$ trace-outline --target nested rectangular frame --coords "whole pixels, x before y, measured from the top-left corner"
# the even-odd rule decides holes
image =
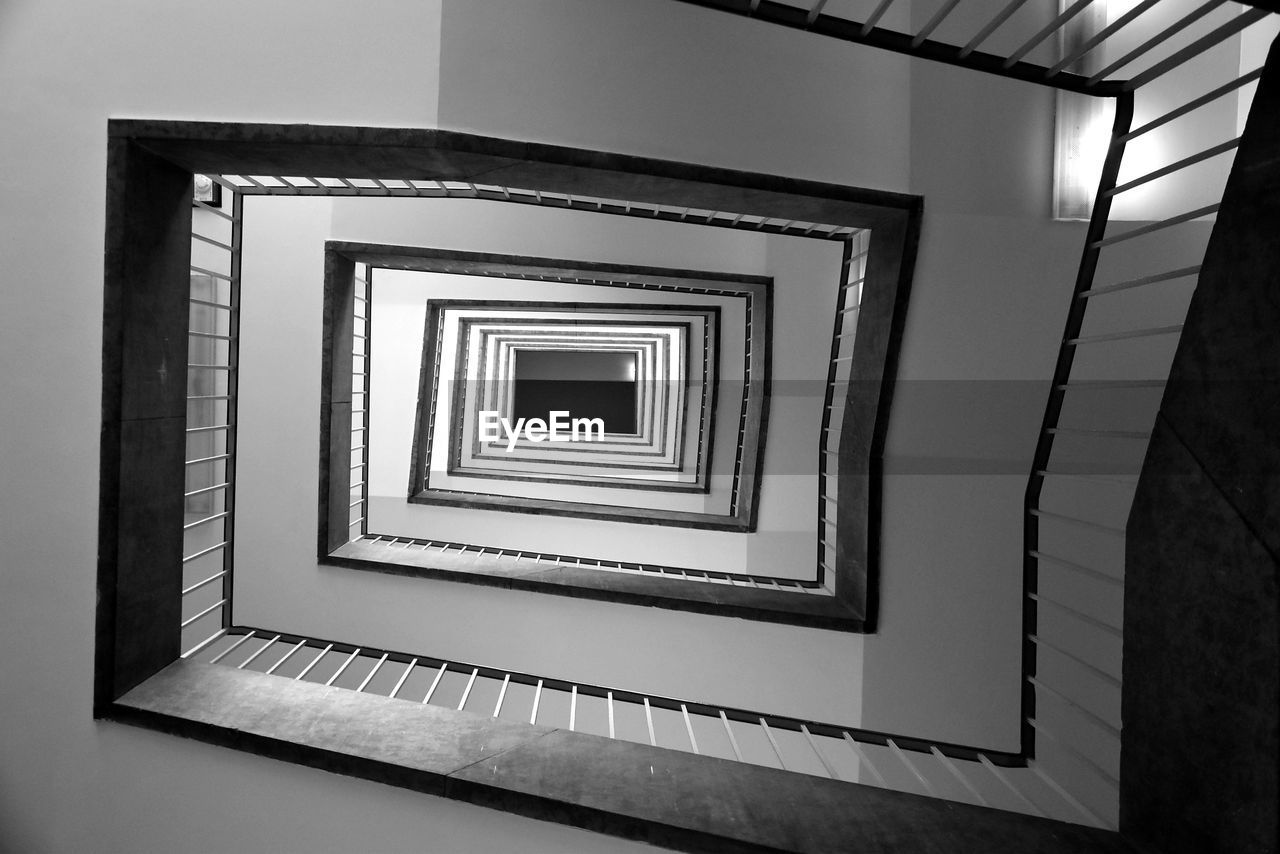
[[[415,452],[409,478],[411,501],[417,503],[619,521],[749,533],[755,529],[769,396],[772,282],[768,277],[466,252],[443,249],[329,242],[328,249],[374,267],[537,281],[561,281],[599,286],[735,297],[744,299],[746,322],[742,394],[728,516],[679,510],[653,510],[637,516],[635,508],[528,498],[513,501],[511,497],[442,489],[421,490],[418,485],[425,482],[429,447],[421,436],[433,437],[429,416],[430,389],[421,386],[419,413],[413,441]],[[423,344],[424,365],[439,346],[439,338]],[[620,303],[624,307],[661,312],[661,304]],[[330,465],[331,477],[342,479],[341,467]],[[538,305],[568,307],[579,304],[546,302]],[[712,435],[717,426],[709,418],[706,430]],[[530,306],[528,302],[506,301],[513,307]],[[429,312],[426,327],[430,336],[432,316]],[[341,353],[342,341],[331,352]],[[326,305],[326,313],[339,309]],[[718,407],[710,408],[712,420]]]
[[[636,471],[680,472],[686,448],[666,448],[668,438],[665,433],[655,443],[653,434],[660,408],[657,397],[651,394],[652,387],[660,382],[665,386],[676,381],[662,380],[641,380],[636,383],[637,409],[642,430],[633,434],[606,433],[598,440],[559,448],[559,455],[554,458],[556,465],[598,466],[605,468],[624,468]],[[498,359],[509,366],[518,352],[547,349],[579,351],[588,345],[593,351],[629,353],[646,369],[657,353],[657,346],[651,339],[626,333],[614,338],[558,338],[554,336],[509,338],[502,338],[495,347],[502,351]],[[519,439],[513,447],[523,452],[534,452],[535,456],[516,456],[507,452],[506,439],[484,444],[473,438],[469,459],[473,461],[538,463],[541,446],[526,439]],[[487,396],[485,408],[498,410],[510,416],[513,403],[509,389],[493,390],[494,383],[511,384],[500,379],[482,379]],[[705,402],[699,394],[699,442],[692,450],[700,450],[706,422],[700,415]],[[451,456],[449,474],[461,473],[459,454]],[[688,396],[688,383],[681,381],[682,395]],[[680,429],[688,428],[682,417]]]
[[[448,579],[860,632],[873,629],[880,463],[897,350],[922,211],[919,197],[725,169],[434,130],[111,119],[108,125],[103,352],[103,415],[101,451],[95,709],[105,715],[120,696],[179,658],[181,580],[186,376],[171,366],[186,364],[192,175],[340,175],[349,179],[398,177],[417,183],[371,191],[391,197],[455,195],[519,204],[537,204],[848,242],[863,228],[871,233],[854,368],[845,400],[839,454],[838,553],[835,596],[798,595],[785,590],[617,575],[603,585],[600,572],[567,566],[519,577],[457,572],[438,562],[406,570],[389,563],[376,547],[346,549],[346,491],[325,479],[320,496],[319,559],[325,562]],[[322,376],[328,404],[321,425],[322,448],[350,442],[350,360]],[[245,194],[367,196],[369,189],[290,183],[247,187]],[[349,329],[351,290],[329,296],[347,310],[325,320],[326,346]],[[376,246],[367,259],[378,266],[397,266],[399,257],[379,258]],[[479,271],[486,259],[474,258],[457,266]],[[353,271],[350,258],[329,261]],[[456,564],[484,562],[473,554]]]
[[[565,457],[557,458],[566,465],[598,465],[606,467],[622,467],[636,471],[680,470],[685,457],[685,418],[681,415],[677,446],[667,450],[667,438],[666,431],[659,437],[654,436],[654,418],[659,408],[653,405],[637,406],[637,414],[644,423],[636,434],[605,434],[605,442],[599,448],[595,443],[566,449],[577,462]],[[704,332],[700,339],[703,343],[703,359],[701,359],[698,440],[695,475],[704,475],[701,465],[701,451],[710,445],[704,442],[708,428],[714,429],[713,415],[706,418],[703,413],[708,401],[708,394],[718,390],[718,366],[715,361],[708,363],[708,355],[714,359],[716,348],[707,346],[707,337],[717,335],[719,306],[696,306],[692,307],[682,307],[678,313],[682,316],[697,314],[705,317]],[[637,383],[637,397],[651,398],[655,384],[661,383],[663,396],[671,397],[672,383],[679,383],[681,396],[685,398],[685,406],[689,402],[691,378],[687,375],[681,380],[650,378],[647,374],[642,382]],[[636,339],[629,347],[634,348],[643,342],[646,353],[654,347],[647,336],[638,338],[636,333],[630,331],[638,326],[654,326],[653,321],[634,321],[621,319],[617,324],[607,321],[607,325],[616,325],[620,332],[610,338],[621,346],[630,339]],[[656,306],[648,307],[631,303],[599,303],[599,306],[629,314],[644,309],[643,315],[678,314],[672,306]],[[497,456],[472,446],[471,456],[488,460],[536,462],[533,457],[508,457],[504,452]],[[597,303],[558,303],[535,303],[556,310],[576,311],[580,309],[588,309]],[[491,391],[485,398],[486,403],[491,403],[509,414],[509,382],[503,389],[503,396],[495,402],[495,395]],[[472,474],[460,471],[461,459],[461,447],[454,447],[449,454],[449,474]],[[556,340],[556,348],[573,348],[570,344],[579,332],[567,329]],[[429,378],[424,370],[419,396],[419,406],[430,398],[425,385]],[[633,461],[594,462],[593,457],[604,457],[635,457]],[[672,321],[671,326],[689,332],[690,324],[688,320]],[[559,319],[548,325],[567,326],[583,325],[575,321]],[[705,491],[704,485],[692,485],[686,484],[676,488],[687,490],[691,489]],[[424,349],[424,360],[433,339],[429,328]],[[682,359],[686,365],[691,354],[689,345],[686,341]],[[527,440],[522,440],[515,445],[526,451],[532,447]],[[517,343],[532,343],[537,339],[521,336]],[[454,392],[454,407],[458,406],[460,395],[457,388]],[[486,341],[496,331],[487,329],[483,332]],[[475,325],[475,319],[460,319],[460,323]],[[438,384],[439,365],[436,361],[434,382]],[[480,384],[489,384],[489,378],[480,378]],[[517,329],[496,330],[515,334]],[[640,367],[649,367],[644,360],[639,360]],[[455,306],[461,304],[450,300],[448,305]],[[548,483],[564,483],[560,478]],[[667,457],[673,455],[672,461],[663,462]],[[588,325],[595,326],[599,324],[592,321]],[[439,322],[429,319],[429,324]],[[481,344],[481,351],[485,348],[486,344]]]
[[[610,348],[612,343],[637,353],[639,368],[651,369],[648,353],[653,349],[647,346],[643,351],[637,349],[641,343],[652,341],[651,336],[634,330],[636,326],[651,327],[653,322],[621,321],[615,324],[609,321],[585,322],[590,326],[608,325],[618,330],[617,335],[582,331],[567,328],[552,335],[549,327],[575,327],[584,325],[583,321],[564,319],[547,321],[547,334],[533,334],[512,324],[509,328],[482,330],[481,352],[487,352],[491,340],[502,336],[496,343],[495,349],[500,348],[507,362],[502,377],[510,376],[510,362],[514,361],[513,352],[529,349],[540,349],[541,339],[546,337],[550,345],[547,349],[575,350],[574,341],[581,341],[596,350]],[[636,455],[663,456],[666,452],[660,444],[657,450],[652,449],[657,408],[643,405],[656,379],[647,375],[636,380],[637,414],[646,409],[649,414],[638,418],[637,432],[629,434],[605,434],[607,442],[634,446]],[[498,408],[510,416],[512,383],[508,381],[501,387],[501,396],[496,402]],[[570,311],[580,310],[578,304],[559,303],[549,306]],[[460,321],[470,327],[480,325],[474,318]],[[681,382],[682,394],[688,394],[688,377]],[[687,331],[690,326],[688,322],[670,324]],[[516,446],[527,449],[531,446],[524,439]],[[456,464],[459,455],[454,453],[450,455],[451,465]],[[479,383],[488,384],[489,378],[480,378]],[[493,404],[496,398],[492,395],[486,399]],[[619,311],[629,311],[628,307],[620,305]],[[486,319],[487,326],[493,322]]]

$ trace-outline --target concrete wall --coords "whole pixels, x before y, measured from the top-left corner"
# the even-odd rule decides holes
[[[91,720],[105,129],[109,116],[454,128],[926,194],[925,234],[902,360],[907,380],[1040,379],[1047,376],[1079,245],[1078,229],[1046,223],[1048,95],[876,53],[660,0],[547,0],[308,2],[204,4],[131,0],[106,6],[13,0],[0,7],[0,254],[8,284],[0,337],[4,499],[0,577],[0,851],[336,850],[629,851],[627,844]],[[885,511],[884,631],[869,639],[727,621],[724,633],[707,631],[708,622],[664,611],[618,621],[625,608],[564,600],[512,633],[466,633],[459,623],[479,606],[499,624],[545,604],[545,597],[438,586],[436,613],[454,615],[427,627],[432,652],[652,690],[664,667],[697,696],[699,675],[714,670],[741,683],[710,699],[887,728],[1008,748],[1016,731],[1016,574],[1021,480],[1002,467],[1026,454],[1030,439],[989,429],[990,419],[961,399],[942,408],[925,394],[917,404],[959,418],[942,443],[913,417],[893,421]],[[613,657],[586,662],[572,636],[549,642],[564,625],[600,625],[619,621]],[[421,618],[397,603],[417,594],[410,579],[384,579],[369,600],[379,615]],[[314,523],[314,504],[277,502],[281,528]],[[997,426],[1032,423],[1037,403],[1018,399]],[[984,463],[955,477],[940,475],[942,457]],[[332,609],[363,575],[348,572],[330,588]],[[281,350],[316,343],[280,335]],[[538,661],[521,661],[525,646],[540,650]],[[296,302],[280,312],[319,310]]]
[[[213,9],[203,3],[136,0],[107,5],[14,1],[0,5],[0,252],[5,272],[5,310],[0,318],[2,472],[7,487],[0,517],[0,686],[0,852],[327,851],[498,851],[514,847],[541,852],[638,850],[634,845],[108,723],[96,723],[91,716],[97,512],[106,121],[109,116],[427,126],[435,125],[440,8],[436,2],[286,2],[269,6],[236,0]],[[378,45],[377,54],[361,57],[361,46]]]

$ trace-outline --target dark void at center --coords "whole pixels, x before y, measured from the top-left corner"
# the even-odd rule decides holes
[[[637,432],[637,398],[636,359],[635,354],[594,350],[516,350],[514,363],[513,418],[539,418],[549,422],[551,411],[567,411],[570,418],[599,418],[603,420],[605,433],[633,434]]]

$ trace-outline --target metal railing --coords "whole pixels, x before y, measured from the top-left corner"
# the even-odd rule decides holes
[[[1159,60],[1124,87],[1134,94],[1119,98],[1105,166],[1058,355],[1026,495],[1024,587],[1024,670],[1022,719],[1024,752],[1111,827],[1118,817],[1125,526],[1147,444],[1239,136],[1236,95],[1261,75],[1257,69],[1224,79],[1201,74],[1196,89],[1145,85],[1176,65]],[[1183,63],[1262,17],[1247,11],[1175,54]],[[1209,12],[1204,6],[1143,44],[1144,53]],[[1166,134],[1155,146],[1140,146],[1156,134]],[[1218,135],[1206,140],[1209,127]]]
[[[193,263],[192,272],[228,284],[227,297],[194,296],[193,306],[227,314],[227,325],[192,327],[192,337],[213,345],[211,361],[188,369],[226,375],[226,384],[196,389],[190,405],[223,417],[189,415],[188,435],[222,435],[223,443],[189,456],[188,466],[222,468],[222,480],[189,487],[188,499],[220,495],[224,503],[186,524],[192,534],[184,562],[184,641],[204,637],[183,656],[471,711],[553,725],[1006,809],[1114,828],[1118,814],[1124,525],[1145,446],[1239,132],[1233,123],[1222,138],[1170,156],[1157,168],[1134,167],[1150,158],[1135,145],[1162,133],[1177,139],[1180,124],[1232,100],[1259,78],[1255,69],[1228,80],[1203,79],[1203,89],[1181,95],[1173,106],[1149,107],[1152,83],[1264,18],[1258,10],[1243,11],[1224,23],[1213,15],[1223,2],[1204,3],[1087,79],[1062,70],[1122,33],[1138,30],[1160,3],[1142,2],[1071,52],[1052,54],[1053,35],[1090,2],[1073,3],[1034,38],[998,55],[978,52],[1024,5],[1014,0],[963,41],[937,43],[957,4],[948,1],[916,34],[892,34],[876,26],[893,2],[885,0],[857,26],[824,14],[822,1],[800,8],[779,3],[684,0],[795,27],[1069,89],[1117,96],[1117,117],[1043,419],[1026,497],[1023,620],[1022,752],[1010,754],[691,702],[258,630],[230,629],[236,353],[241,195],[248,194],[478,198],[854,241],[854,229],[449,181],[222,176],[233,201],[229,234],[193,234],[193,252],[224,252],[228,266]],[[818,504],[823,509],[835,498],[833,426],[825,417]],[[1166,187],[1184,206],[1125,227],[1142,207],[1129,200]],[[836,319],[833,363],[848,363],[856,328]],[[856,319],[857,279],[851,262],[839,311]],[[833,555],[821,515],[818,561],[828,568]],[[440,544],[393,537],[406,548]],[[1049,54],[1033,68],[1024,57]],[[1120,70],[1133,75],[1126,81],[1109,78]],[[540,557],[504,550],[517,560]],[[645,571],[618,563],[618,571]]]
[[[846,243],[842,264],[841,285],[836,294],[830,359],[818,439],[817,523],[817,547],[818,577],[824,585],[832,586],[836,571],[839,530],[835,514],[839,495],[839,444],[853,368],[855,343],[872,232],[864,230],[852,236]]]
[[[181,603],[181,648],[192,654],[226,631],[231,619],[234,532],[239,320],[243,202],[240,194],[215,177],[224,188],[222,207],[195,200],[192,213],[189,333],[187,366],[186,481]]]
[[[531,674],[515,671],[256,628],[234,627],[198,651],[193,660],[379,696],[512,721],[552,727],[834,779],[1070,821],[1098,821],[1040,769],[1021,767],[1018,756],[912,737]]]

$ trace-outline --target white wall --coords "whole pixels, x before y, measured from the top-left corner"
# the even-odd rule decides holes
[[[529,851],[632,851],[640,846],[110,723],[97,723],[91,717],[97,530],[106,120],[109,116],[430,126],[435,123],[439,9],[435,2],[283,2],[269,6],[240,0],[219,4],[139,0],[110,4],[9,1],[0,6],[0,248],[5,274],[5,310],[0,316],[1,469],[7,486],[0,521],[0,767],[0,852],[417,851],[427,849],[485,854],[518,845]],[[380,49],[362,60],[354,48],[375,44]]]
[[[515,246],[484,243],[485,234],[505,235],[503,206],[389,205],[416,214],[380,220],[389,228],[377,230],[373,219],[349,220],[344,204],[321,199],[247,198],[240,357],[245,369],[240,381],[238,451],[235,619],[240,623],[485,664],[595,684],[626,685],[628,689],[857,724],[859,712],[859,636],[718,617],[317,566],[314,549],[316,520],[322,255],[318,247],[333,209],[335,233],[342,239],[399,241],[408,231],[457,247],[450,237],[467,234],[461,248],[524,252],[534,218],[514,217],[509,225]],[[719,230],[700,246],[686,242],[675,266],[717,267],[716,254],[739,245],[748,251],[746,258],[724,258],[730,271],[807,269],[785,258],[786,244],[768,243],[773,259],[762,259],[754,241]],[[655,260],[647,241],[612,241],[593,241],[602,261]],[[470,512],[473,524],[498,530],[529,523],[523,515]],[[555,548],[590,547],[573,539],[582,520],[566,520]],[[554,239],[569,258],[579,254],[571,229]],[[545,241],[529,254],[556,256]],[[629,536],[667,536],[647,527]],[[838,258],[819,252],[829,271]],[[796,666],[797,662],[820,662],[823,666]]]
[[[905,378],[1045,377],[1079,233],[1044,223],[1048,115],[1038,93],[995,97],[963,75],[858,48],[660,0],[448,0],[411,0],[199,4],[188,0],[124,0],[113,5],[11,0],[0,6],[0,255],[6,274],[6,310],[0,318],[0,434],[3,438],[0,592],[0,851],[333,850],[622,851],[633,845],[91,720],[100,368],[105,129],[108,116],[454,128],[926,194],[925,236],[902,362]],[[777,711],[804,713],[796,697],[822,700],[822,716],[1007,746],[1014,727],[1013,626],[1005,591],[1018,547],[1016,481],[890,478],[885,516],[921,524],[885,530],[884,633],[868,640],[737,621],[709,644],[705,621],[656,610],[618,636],[606,680],[642,689],[662,662],[682,661],[689,676],[712,668],[744,676],[736,697]],[[431,627],[439,653],[521,667],[518,650],[550,625],[611,622],[627,608],[565,600],[555,613],[498,639],[467,636],[457,618]],[[481,601],[497,623],[543,605],[547,597],[439,586],[438,612],[466,615]],[[386,578],[373,597],[390,619],[419,617],[402,609],[416,581]],[[591,679],[571,636],[546,652],[561,675]],[[940,452],[927,441],[896,431],[890,438],[891,461]],[[964,445],[1002,459],[1026,450],[1016,438],[1011,446]],[[332,588],[331,608],[365,575],[347,572]],[[768,682],[742,663],[756,649],[767,655]],[[1020,321],[1015,331],[983,325],[1002,316]],[[1031,405],[1018,404],[1010,417],[1030,417]],[[979,418],[961,436],[982,438]],[[303,520],[281,516],[283,531]],[[289,310],[319,311],[300,300]]]

